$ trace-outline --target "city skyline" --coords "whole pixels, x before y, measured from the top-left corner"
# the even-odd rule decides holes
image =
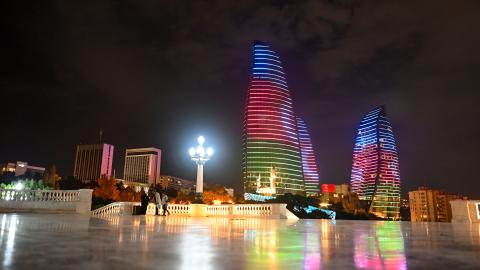
[[[385,103],[394,126],[402,172],[402,194],[419,186],[428,186],[478,198],[480,186],[476,172],[480,110],[477,105],[480,85],[476,75],[480,69],[478,29],[473,28],[478,4],[463,2],[453,5],[445,1],[414,3],[378,3],[370,0],[359,3],[317,2],[306,1],[296,4],[272,2],[214,3],[207,7],[193,3],[173,4],[99,2],[88,5],[64,1],[46,4],[15,2],[1,3],[4,14],[1,31],[3,43],[0,87],[4,102],[0,108],[4,123],[0,137],[0,162],[22,160],[47,168],[54,162],[63,177],[73,174],[76,144],[98,143],[98,130],[104,130],[103,141],[115,146],[113,167],[121,177],[125,149],[152,146],[162,149],[162,172],[193,180],[196,173],[187,154],[191,141],[201,134],[209,138],[217,152],[205,169],[205,180],[242,189],[241,139],[244,103],[251,64],[249,54],[251,41],[258,38],[270,44],[282,55],[292,95],[297,111],[308,125],[322,183],[345,183],[349,181],[356,124],[363,113]],[[439,12],[430,12],[433,5]],[[391,31],[401,25],[400,31]],[[442,14],[449,14],[449,21]]]

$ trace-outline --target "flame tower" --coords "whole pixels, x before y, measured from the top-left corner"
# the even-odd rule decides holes
[[[351,178],[351,187],[352,191],[358,194],[360,200],[365,201],[367,210],[376,214],[393,219],[397,219],[399,215],[400,197],[400,176],[398,155],[392,128],[389,120],[386,115],[384,106],[375,109],[366,114],[360,123],[356,137],[353,153],[353,162]]]
[[[275,176],[275,189],[274,193],[279,194],[289,193],[298,194],[305,194],[305,188],[299,138],[296,119],[285,75],[280,58],[269,46],[256,40],[253,46],[253,58],[252,75],[247,95],[245,111],[243,142],[243,176],[245,193],[254,193],[259,189],[270,185],[270,179],[273,170]]]
[[[301,118],[297,117],[297,123],[299,138],[302,161],[303,170],[305,185],[305,190],[307,195],[315,195],[320,193],[319,185],[319,176],[316,158],[306,124]]]

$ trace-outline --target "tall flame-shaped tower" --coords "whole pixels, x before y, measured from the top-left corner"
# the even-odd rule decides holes
[[[396,219],[399,217],[400,195],[400,176],[398,155],[392,128],[389,120],[386,115],[384,106],[375,109],[366,114],[360,123],[356,137],[353,153],[353,162],[351,178],[351,187],[352,191],[358,194],[360,200],[366,202],[366,210],[391,219]]]
[[[297,123],[299,138],[302,161],[303,172],[305,185],[305,190],[307,195],[315,195],[320,193],[319,185],[319,176],[316,157],[314,151],[310,137],[307,127],[305,123],[301,118],[297,117]]]
[[[275,172],[275,194],[289,193],[298,194],[305,194],[305,188],[302,161],[297,123],[285,75],[280,58],[269,46],[256,40],[253,46],[253,58],[252,75],[247,95],[245,114],[243,141],[243,174],[245,193],[254,193],[265,186],[269,186],[272,168]]]

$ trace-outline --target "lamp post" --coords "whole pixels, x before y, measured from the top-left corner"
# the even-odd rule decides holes
[[[199,136],[197,140],[198,144],[196,148],[193,147],[188,150],[192,160],[197,164],[197,177],[196,186],[195,201],[200,202],[202,201],[203,187],[203,166],[210,158],[213,154],[213,150],[210,146],[205,150],[203,145],[205,141],[204,136]]]

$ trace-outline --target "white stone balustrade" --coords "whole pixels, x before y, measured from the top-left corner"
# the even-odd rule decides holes
[[[246,204],[242,205],[234,205],[233,208],[233,215],[240,216],[271,216],[273,212],[272,210],[273,206],[272,204]]]
[[[109,204],[100,208],[91,211],[91,215],[95,216],[114,215],[132,215],[134,206],[140,206],[140,202],[115,202],[110,204]]]
[[[24,190],[0,189],[0,211],[6,212],[7,211],[51,211],[68,212],[89,213],[91,205],[92,191],[91,189],[72,190]]]
[[[257,217],[277,219],[299,219],[286,209],[286,204],[245,204],[211,205],[193,204],[189,205],[177,204],[169,204],[167,208],[172,216],[197,216],[218,217],[241,218]],[[116,202],[93,211],[92,210],[92,215],[119,215],[132,214],[134,205],[141,205],[137,202]],[[155,215],[156,208],[155,204],[150,203],[147,208],[146,215]],[[164,213],[160,209],[159,214]]]
[[[232,214],[230,208],[231,210],[231,206],[229,205],[208,205],[207,208],[207,215],[212,216],[228,216]]]

